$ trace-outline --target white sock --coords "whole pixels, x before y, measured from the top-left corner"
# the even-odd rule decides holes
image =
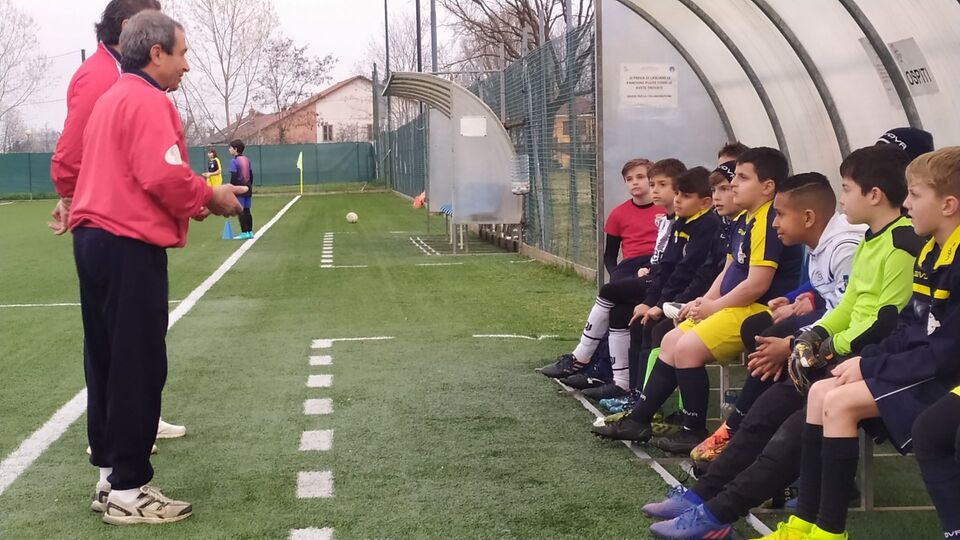
[[[140,488],[133,488],[135,489],[117,490],[115,489],[111,491],[110,497],[121,503],[130,505],[136,503],[138,497],[141,492]]]
[[[600,341],[609,328],[609,321],[610,311],[614,304],[608,300],[597,297],[596,302],[590,312],[580,340],[580,344],[574,349],[573,354],[579,362],[585,363],[589,361],[596,349]]]
[[[630,342],[630,329],[610,329],[608,342],[610,353],[613,363],[613,382],[620,388],[625,390],[629,389],[629,380],[630,376],[628,355]]]
[[[101,483],[108,482],[108,477],[112,472],[112,467],[99,467],[99,482]]]

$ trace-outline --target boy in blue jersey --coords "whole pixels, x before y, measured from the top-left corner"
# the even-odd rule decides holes
[[[253,187],[253,173],[249,159],[243,155],[246,146],[242,140],[236,139],[229,144],[229,151],[233,158],[230,164],[230,184],[248,187],[247,192],[238,198],[243,208],[242,214],[238,217],[241,228],[241,233],[233,238],[237,240],[253,239],[253,223],[251,211]]]
[[[902,454],[910,451],[913,441],[911,430],[921,412],[951,391],[960,380],[960,271],[955,270],[955,257],[960,245],[960,148],[950,147],[918,157],[907,169],[909,191],[904,203],[918,235],[931,237],[917,257],[913,272],[913,297],[897,318],[896,330],[878,344],[865,347],[859,355],[844,361],[831,370],[832,377],[818,381],[810,387],[801,458],[800,489],[796,516],[783,526],[805,533],[804,539],[825,540],[846,540],[849,535],[845,532],[848,502],[854,492],[859,453],[858,430],[861,424],[873,434],[889,439]],[[811,370],[828,365],[819,358],[807,358]],[[926,481],[933,471],[927,470],[924,476]]]
[[[630,413],[615,423],[591,429],[596,435],[607,438],[645,442],[652,436],[652,417],[677,387],[684,399],[682,429],[660,440],[659,447],[671,452],[688,453],[707,437],[706,420],[709,386],[705,364],[713,361],[728,362],[744,351],[739,326],[750,316],[767,310],[766,302],[797,288],[802,260],[801,246],[784,247],[773,227],[774,212],[771,207],[777,184],[787,178],[788,166],[785,156],[776,149],[761,147],[746,151],[738,160],[733,182],[734,202],[746,211],[736,220],[731,245],[731,256],[706,295],[686,305],[679,319],[687,319],[663,338],[660,353],[638,402]]]

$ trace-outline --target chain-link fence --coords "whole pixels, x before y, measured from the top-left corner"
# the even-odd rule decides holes
[[[591,25],[572,29],[503,69],[468,86],[498,115],[509,133],[518,156],[525,156],[531,189],[525,197],[523,241],[559,257],[591,268],[596,265],[597,242],[597,134],[595,80],[595,30]],[[377,146],[380,173],[394,190],[413,197],[424,190],[426,144],[425,115],[419,115],[419,106],[397,99],[390,99],[391,115],[380,85],[376,85],[379,131]]]

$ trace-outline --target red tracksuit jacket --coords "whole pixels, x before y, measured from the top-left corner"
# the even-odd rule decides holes
[[[125,73],[97,102],[90,116],[83,138],[82,167],[78,178],[69,220],[70,229],[80,226],[100,228],[118,236],[131,238],[162,247],[181,247],[185,244],[190,217],[198,214],[212,196],[212,190],[201,176],[196,175],[189,167],[182,126],[175,106],[155,83],[138,74]]]
[[[111,52],[104,44],[100,43],[95,53],[83,63],[73,76],[67,89],[67,115],[62,133],[57,142],[55,152],[51,160],[51,179],[59,196],[68,198],[73,196],[80,169],[82,150],[82,137],[91,112],[96,102],[120,77],[119,55]]]

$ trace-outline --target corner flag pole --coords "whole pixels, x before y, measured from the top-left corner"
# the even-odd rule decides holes
[[[300,192],[301,196],[304,193],[303,188],[303,155],[302,151],[300,151],[297,163],[297,168],[299,169],[300,177]]]

